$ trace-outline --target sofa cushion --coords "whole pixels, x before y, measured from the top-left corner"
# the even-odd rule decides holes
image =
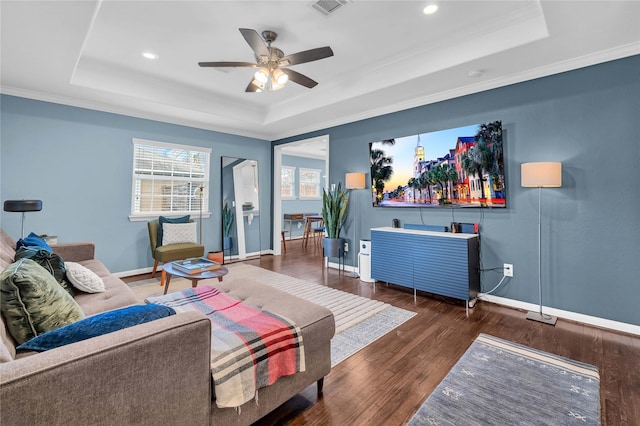
[[[18,240],[16,244],[16,251],[21,247],[26,246],[33,246],[41,248],[46,250],[52,252],[51,248],[45,240],[36,234],[32,232],[27,236]]]
[[[0,290],[2,298],[1,310],[10,333],[15,340],[19,344],[48,331],[70,324],[84,318],[82,310],[70,295],[56,282],[54,277],[36,262],[30,259],[20,259],[11,265],[0,274]]]
[[[0,363],[9,362],[13,360],[16,356],[16,345],[14,340],[8,332],[5,321],[3,315],[0,315]]]
[[[202,283],[211,282],[211,285],[239,300],[262,309],[276,313],[294,322],[302,331],[305,351],[312,351],[328,343],[335,334],[335,322],[333,314],[329,309],[322,306],[300,298],[267,285],[245,278],[235,278],[230,274],[221,282],[206,279]]]
[[[102,335],[176,314],[175,310],[169,307],[153,304],[131,306],[95,315],[69,325],[42,334],[18,346],[17,350],[45,351]]]
[[[4,230],[0,229],[0,271],[6,269],[10,264],[14,262],[15,252],[15,247],[16,243]]]
[[[163,216],[159,216],[158,225],[156,245],[159,246],[163,245],[163,224],[166,223],[176,224],[183,223],[189,223],[190,219],[190,215],[174,218],[168,218]]]
[[[80,291],[76,291],[75,301],[80,305],[86,316],[88,316],[136,304],[141,304],[142,302],[135,294],[127,284],[117,277],[111,274],[110,272],[102,262],[96,259],[78,262],[78,263],[91,270],[101,278],[105,286],[105,292],[97,293],[88,293]]]
[[[70,282],[67,280],[66,273],[66,268],[64,260],[58,255],[42,248],[38,246],[22,246],[16,251],[15,260],[26,258],[33,260],[54,276],[57,282],[72,296],[74,296],[74,289]]]
[[[105,291],[105,286],[103,281],[99,276],[89,269],[78,263],[74,262],[67,262],[66,266],[67,270],[66,271],[68,279],[73,285],[75,287],[82,291],[89,293],[99,293]]]

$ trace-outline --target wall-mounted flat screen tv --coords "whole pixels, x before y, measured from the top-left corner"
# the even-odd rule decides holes
[[[456,128],[378,141],[370,143],[370,153],[373,207],[466,208],[506,208],[506,191],[504,171],[502,127],[501,120]]]

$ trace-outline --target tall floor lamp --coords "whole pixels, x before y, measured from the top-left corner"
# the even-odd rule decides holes
[[[25,237],[24,236],[24,226],[25,212],[40,211],[42,210],[42,200],[6,200],[4,203],[4,211],[11,212],[22,212],[21,231],[21,238]]]
[[[199,243],[200,245],[204,245],[202,239],[202,213],[203,207],[204,189],[204,185],[200,184],[197,189],[199,196]]]
[[[530,163],[521,163],[521,187],[538,187],[538,275],[539,297],[539,312],[529,311],[526,317],[528,319],[542,322],[547,324],[554,325],[558,319],[554,316],[543,314],[542,309],[542,289],[541,276],[542,272],[541,261],[541,188],[558,187],[562,187],[562,164],[559,162],[534,162]]]
[[[357,190],[366,188],[366,182],[365,184],[366,177],[365,173],[361,172],[355,172],[351,173],[346,173],[345,178],[345,188],[351,190]],[[355,248],[357,243],[356,240],[356,231],[357,217],[356,208],[354,207],[354,227],[353,235],[354,233],[354,238],[352,242],[352,249],[354,253],[353,270],[349,277],[355,278],[360,277],[356,271],[356,257]]]

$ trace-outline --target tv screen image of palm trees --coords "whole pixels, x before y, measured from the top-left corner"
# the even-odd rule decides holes
[[[423,207],[436,208],[481,207],[502,208],[506,207],[506,192],[504,170],[502,121],[494,121],[472,125],[382,140],[370,143],[370,155],[373,205],[377,207]]]

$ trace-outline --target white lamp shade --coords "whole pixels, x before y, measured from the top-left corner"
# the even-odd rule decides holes
[[[352,173],[346,173],[345,178],[345,185],[346,189],[362,189],[366,188],[365,179],[365,173],[361,172],[356,172]]]
[[[263,84],[267,82],[269,76],[269,72],[268,70],[264,68],[260,68],[254,75],[255,80],[259,81],[258,82]]]
[[[273,77],[278,85],[283,86],[288,80],[288,75],[283,72],[282,70],[278,69],[276,69],[273,74]]]
[[[530,163],[521,163],[521,187],[562,187],[562,163],[558,162],[532,162]]]

